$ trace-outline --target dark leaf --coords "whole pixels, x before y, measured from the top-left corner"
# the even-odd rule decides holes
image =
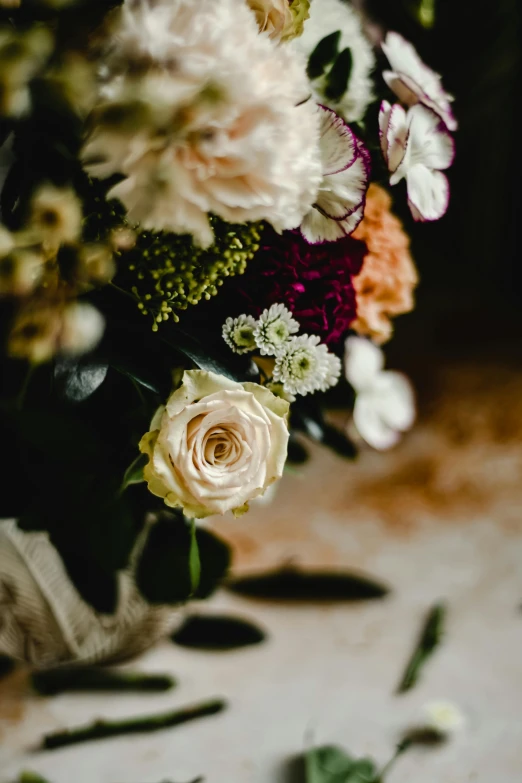
[[[306,571],[285,567],[281,569],[228,581],[225,586],[233,592],[255,598],[270,600],[297,601],[329,601],[355,601],[382,598],[390,591],[387,587],[362,575],[338,571]]]
[[[30,771],[25,771],[20,774],[17,783],[49,783],[48,779],[45,779],[39,775]]]
[[[230,351],[226,353],[220,350],[213,344],[210,348],[206,343],[204,337],[200,339],[193,334],[185,331],[173,323],[168,332],[168,337],[164,339],[173,348],[194,363],[198,368],[212,372],[238,382],[259,380],[259,371],[251,358],[234,354]],[[163,326],[163,332],[167,334],[167,329]]]
[[[98,612],[105,614],[112,614],[116,611],[118,602],[118,582],[116,573],[109,573],[102,569],[96,562],[74,551],[61,548],[59,543],[52,539],[58,550],[71,580],[85,602],[91,606]]]
[[[62,359],[56,362],[54,370],[54,387],[58,395],[72,402],[80,402],[88,398],[96,391],[106,378],[109,365],[86,358],[82,358],[78,360],[68,360]]]
[[[230,548],[223,540],[207,529],[201,528],[197,528],[196,535],[201,565],[201,569],[199,585],[194,597],[200,599],[204,599],[210,596],[219,585],[225,577],[229,569],[231,561],[231,552]]]
[[[294,435],[291,432],[288,444],[288,449],[287,462],[294,464],[303,464],[308,461],[309,455],[306,449]]]
[[[33,672],[31,679],[32,686],[39,694],[48,696],[68,692],[103,692],[119,692],[126,691],[149,692],[163,692],[172,688],[176,683],[174,679],[167,675],[146,674],[139,672],[119,671],[106,668],[87,666],[74,666]]]
[[[306,774],[305,783],[377,783],[377,771],[373,762],[368,758],[354,759],[342,749],[336,746],[324,746],[310,749],[306,755]]]
[[[133,484],[144,482],[143,470],[149,460],[148,455],[140,453],[127,469],[124,475],[124,478],[122,484],[122,490]]]
[[[348,88],[348,85],[352,69],[353,61],[351,50],[347,47],[338,55],[331,69],[326,78],[326,83],[324,91],[327,98],[331,100],[340,100]]]
[[[302,399],[292,406],[291,421],[292,427],[304,433],[310,438],[330,448],[341,456],[350,459],[354,459],[357,453],[354,445],[343,432],[325,421],[320,405],[316,400]]]
[[[228,650],[260,643],[266,638],[263,631],[251,623],[240,618],[221,615],[212,615],[206,616],[194,615],[189,616],[181,628],[173,634],[172,638],[175,643],[182,646],[202,649],[217,650]]]
[[[201,565],[195,520],[191,520],[190,528],[189,566],[191,590],[191,595],[195,594],[199,586],[201,575]]]
[[[192,536],[190,524],[180,515],[165,513],[152,526],[137,568],[137,581],[139,588],[146,600],[153,604],[174,604],[186,601],[193,594],[190,559]]]
[[[338,52],[339,48],[339,43],[342,31],[338,30],[328,35],[319,41],[317,45],[310,55],[307,66],[307,71],[308,77],[312,80],[321,76],[324,72],[327,66],[332,63]]]
[[[15,665],[15,661],[11,658],[0,654],[0,679],[6,677],[14,669]]]
[[[398,693],[402,693],[407,691],[415,685],[417,681],[423,666],[438,646],[442,638],[444,630],[445,612],[445,605],[439,604],[433,607],[428,614],[425,620],[418,643],[407,665],[403,676],[398,687]]]

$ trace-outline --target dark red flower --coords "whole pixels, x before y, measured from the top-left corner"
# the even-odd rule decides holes
[[[356,299],[352,278],[359,273],[367,250],[365,242],[347,237],[336,242],[310,246],[298,231],[287,231],[280,236],[267,226],[261,238],[261,247],[253,261],[249,262],[245,273],[227,282],[226,289],[230,284],[238,297],[238,311],[258,316],[266,308],[275,303],[284,303],[300,323],[303,333],[318,334],[325,343],[334,344],[340,341],[356,317]]]

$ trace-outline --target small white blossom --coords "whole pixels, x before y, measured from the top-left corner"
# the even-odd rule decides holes
[[[447,93],[442,86],[440,75],[424,64],[414,47],[399,34],[395,32],[388,32],[382,47],[392,69],[383,72],[383,77],[390,88],[396,94],[400,101],[409,106],[421,103],[437,113],[449,130],[457,130],[457,122],[453,114],[451,107],[452,96]]]
[[[436,221],[445,214],[449,201],[449,184],[447,178],[442,172],[452,164],[455,152],[453,139],[439,116],[433,111],[420,104],[414,106],[406,112],[399,104],[391,105],[383,100],[380,111],[379,120],[381,148],[390,173],[390,185],[395,185],[405,177],[406,181],[409,206],[415,221]]]
[[[256,348],[256,341],[254,336],[254,332],[257,323],[255,319],[251,316],[243,314],[235,318],[228,317],[222,329],[223,338],[227,344],[235,353],[240,354],[248,353]]]
[[[415,403],[411,383],[402,373],[384,370],[384,356],[382,350],[368,340],[354,336],[347,339],[345,345],[345,372],[346,378],[356,392],[356,396],[353,414],[353,420],[356,430],[364,441],[377,450],[385,450],[392,447],[399,441],[400,435],[412,426],[415,419]]]
[[[277,357],[273,374],[274,381],[282,383],[286,393],[304,395],[318,391],[325,391],[337,382],[341,371],[341,364],[338,358],[328,352],[326,345],[321,344],[318,336],[301,335],[296,337],[292,337],[286,345],[284,352]]]
[[[77,301],[69,305],[64,311],[62,331],[60,339],[60,348],[65,354],[76,356],[93,350],[102,338],[105,326],[105,320],[101,313],[90,303]]]
[[[443,735],[451,735],[462,729],[465,723],[465,717],[457,705],[452,702],[446,701],[434,701],[426,704],[423,709],[428,727]]]
[[[262,355],[276,356],[281,353],[291,336],[299,331],[299,324],[292,316],[291,312],[282,304],[274,304],[269,308],[264,310],[257,323],[254,333],[255,342]]]

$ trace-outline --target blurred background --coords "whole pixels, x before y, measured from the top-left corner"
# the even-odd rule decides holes
[[[173,671],[184,684],[179,698],[188,701],[220,692],[234,707],[217,720],[164,735],[158,734],[45,755],[24,753],[29,735],[93,718],[101,711],[114,717],[159,709],[168,696],[130,696],[108,703],[106,697],[92,697],[88,705],[71,697],[23,705],[24,681],[0,681],[1,774],[14,775],[22,762],[55,782],[98,783],[151,783],[170,776],[179,783],[202,774],[208,783],[291,783],[284,763],[289,753],[302,751],[308,741],[336,742],[360,754],[386,760],[405,726],[414,721],[427,700],[452,697],[467,717],[463,736],[440,750],[412,753],[389,776],[390,783],[519,782],[522,778],[522,654],[522,272],[520,237],[521,156],[517,124],[520,83],[522,12],[519,0],[396,0],[368,0],[364,12],[414,43],[423,59],[443,75],[446,88],[456,96],[455,111],[459,121],[456,162],[449,174],[453,195],[448,215],[435,224],[413,224],[405,206],[401,217],[412,236],[412,251],[420,273],[416,311],[395,321],[395,338],[386,349],[389,365],[409,373],[418,392],[419,422],[397,449],[383,454],[364,450],[355,465],[315,445],[308,464],[293,467],[283,479],[274,504],[258,505],[244,520],[209,523],[232,545],[237,575],[292,565],[326,569],[346,568],[389,584],[392,594],[383,601],[329,606],[263,601],[221,592],[199,611],[238,614],[263,628],[267,643],[219,655],[162,644],[139,661],[143,671]],[[417,688],[402,698],[395,695],[396,685],[428,608],[441,599],[447,604],[448,620],[444,641]],[[341,408],[331,411],[332,420],[342,426],[347,417]]]

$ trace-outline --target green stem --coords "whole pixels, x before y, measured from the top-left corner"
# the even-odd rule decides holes
[[[399,758],[410,748],[413,743],[410,739],[405,739],[398,744],[395,752],[391,759],[386,763],[377,777],[377,781],[380,783],[384,783],[385,777],[389,772]]]
[[[29,384],[35,369],[35,364],[29,364],[19,392],[16,398],[16,406],[17,410],[22,410],[25,398]]]
[[[114,283],[112,281],[108,283],[111,287],[123,295],[130,298],[135,302],[137,301],[137,297],[133,294],[131,292],[127,291]]]
[[[101,720],[87,726],[52,733],[44,736],[42,743],[42,749],[54,749],[92,740],[144,732],[149,732],[176,726],[201,717],[213,715],[222,711],[226,705],[224,701],[217,699],[176,711],[144,717],[138,717],[120,721],[107,721]]]
[[[152,675],[135,672],[117,672],[94,667],[65,667],[59,669],[37,672],[32,675],[32,684],[34,689],[42,695],[53,695],[69,691],[127,691],[150,692],[163,692],[170,689],[176,685],[175,679],[165,675]]]
[[[427,616],[422,629],[418,643],[406,667],[405,671],[398,687],[398,693],[402,693],[410,689],[417,681],[421,671],[425,663],[431,656],[441,641],[444,629],[445,613],[445,607],[441,604],[437,604],[430,611]]]

